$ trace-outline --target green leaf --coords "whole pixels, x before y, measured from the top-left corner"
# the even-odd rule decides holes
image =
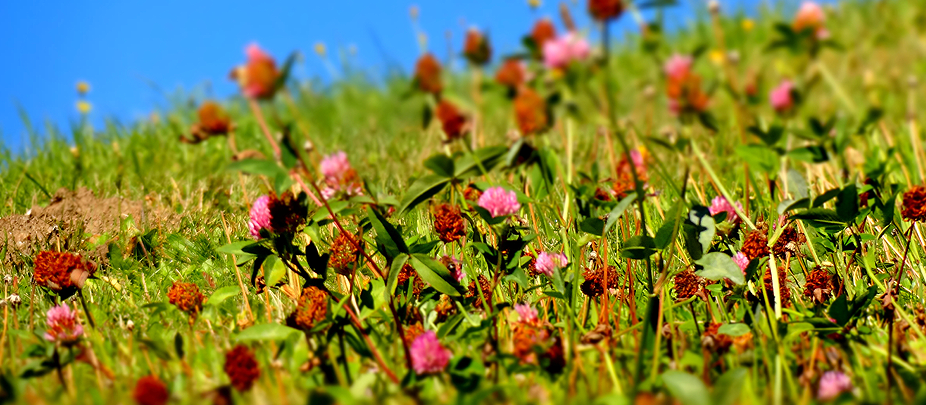
[[[299,333],[297,329],[292,328],[276,323],[265,323],[252,326],[238,333],[234,339],[237,341],[275,341],[284,340],[294,333]]]
[[[711,399],[708,391],[705,385],[700,379],[690,374],[679,371],[674,371],[670,370],[662,374],[662,380],[670,394],[683,405],[711,405]]]
[[[738,402],[747,374],[747,369],[740,367],[729,370],[716,380],[714,387],[714,391],[711,396],[711,403],[714,405],[733,405]]]
[[[779,156],[774,150],[762,145],[742,145],[735,148],[735,153],[749,164],[750,168],[771,175],[777,173],[779,166]]]
[[[825,148],[821,146],[809,146],[792,149],[788,152],[788,156],[794,159],[812,163],[821,163],[829,160],[829,155]]]
[[[249,255],[252,253],[246,253],[242,248],[259,243],[255,241],[240,241],[224,245],[216,249],[217,252],[222,253],[238,255]]]
[[[816,228],[826,228],[840,230],[845,228],[845,222],[841,220],[839,214],[835,211],[831,209],[819,208],[811,208],[791,215],[790,220],[802,220]]]
[[[272,267],[270,268],[266,278],[265,283],[268,288],[276,286],[279,282],[286,274],[286,266],[282,260],[277,260],[272,263]],[[267,271],[267,267],[265,265],[265,272]]]
[[[857,186],[855,184],[851,184],[841,190],[837,198],[836,205],[836,212],[839,218],[844,222],[853,222],[858,214],[859,212],[859,202]]]
[[[626,197],[621,200],[611,211],[608,215],[602,234],[606,234],[616,222],[622,215],[627,208],[635,201],[637,196],[636,193],[629,193]]]
[[[219,289],[214,292],[206,302],[205,305],[220,305],[227,299],[240,293],[240,288],[237,286],[227,286]]]
[[[413,183],[409,187],[400,205],[399,213],[406,213],[411,209],[440,192],[451,180],[447,178],[433,173],[419,178]]]
[[[645,259],[655,253],[655,242],[653,238],[647,235],[637,235],[630,238],[624,242],[621,252],[621,257],[639,260]]]
[[[367,213],[373,227],[376,232],[376,240],[385,246],[387,257],[394,257],[400,253],[408,253],[409,249],[398,230],[382,216],[379,212],[371,206],[367,206]]]
[[[827,312],[830,317],[835,320],[838,325],[844,326],[848,323],[850,316],[847,301],[846,294],[840,294],[833,302],[830,306]]]
[[[397,278],[399,273],[404,266],[407,262],[410,257],[406,254],[401,254],[393,259],[388,276],[387,283],[387,290],[390,297],[394,296],[397,285]]]
[[[263,175],[271,178],[275,178],[279,175],[287,176],[287,172],[277,164],[269,160],[255,159],[245,159],[229,164],[228,170],[246,172],[244,173]]]
[[[605,222],[599,218],[595,217],[588,217],[581,222],[579,227],[583,231],[593,235],[599,236],[603,236],[603,231],[605,227]]]
[[[454,173],[454,163],[452,159],[445,154],[441,153],[436,153],[423,162],[424,166],[438,175],[449,178],[453,177]]]
[[[737,285],[741,285],[745,283],[745,278],[743,273],[739,266],[733,261],[731,257],[724,253],[720,252],[711,252],[701,256],[703,257],[695,262],[704,268],[695,273],[699,276],[711,280],[721,280],[725,278],[729,279]]]
[[[737,337],[745,335],[750,332],[750,327],[743,323],[733,323],[731,324],[725,324],[719,327],[717,333],[727,335],[733,337]]]
[[[464,179],[469,177],[483,174],[482,169],[483,167],[486,171],[490,171],[503,160],[508,148],[497,145],[485,147],[463,155],[454,162],[454,178],[459,179]]]
[[[687,220],[684,224],[686,248],[693,260],[699,260],[709,249],[716,232],[715,227],[715,222],[707,207],[699,206],[694,206],[689,212]]]
[[[411,263],[420,278],[436,290],[442,293],[452,296],[459,296],[460,292],[453,285],[457,283],[452,277],[448,269],[442,263],[422,254],[413,254],[411,257]]]

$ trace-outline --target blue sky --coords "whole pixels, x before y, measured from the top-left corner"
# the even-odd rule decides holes
[[[558,1],[545,0],[539,11],[530,11],[526,0],[416,0],[267,1],[259,3],[238,0],[216,1],[106,1],[83,2],[51,1],[0,1],[0,47],[6,56],[0,67],[0,129],[5,147],[21,153],[27,140],[17,103],[30,115],[34,126],[42,131],[47,120],[66,132],[70,121],[77,119],[75,85],[80,79],[89,82],[92,88],[87,98],[93,104],[92,121],[99,124],[105,116],[128,122],[169,104],[164,94],[195,90],[221,99],[236,91],[234,84],[226,79],[230,68],[244,60],[243,47],[254,40],[281,60],[290,52],[298,49],[306,56],[304,64],[296,69],[297,77],[331,80],[329,73],[312,50],[315,42],[325,42],[330,53],[355,48],[352,64],[375,75],[385,73],[389,64],[380,49],[403,68],[409,70],[419,52],[409,13],[410,5],[418,4],[420,28],[428,34],[430,47],[442,60],[447,53],[446,33],[449,29],[457,53],[466,27],[476,26],[489,31],[497,55],[517,50],[522,35],[539,16],[557,16]],[[693,7],[705,7],[703,0],[681,0],[667,15],[672,25],[684,24],[694,19]],[[755,9],[760,0],[721,0],[725,10]],[[581,26],[586,24],[585,1],[569,1]],[[628,15],[624,16],[613,33],[634,29]],[[783,2],[792,8],[796,0]]]

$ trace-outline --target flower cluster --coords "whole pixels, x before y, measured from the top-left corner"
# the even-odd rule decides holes
[[[442,346],[434,331],[429,330],[416,337],[409,348],[412,362],[412,367],[418,375],[436,374],[442,372],[448,364],[452,356],[452,352]]]
[[[225,362],[223,368],[231,381],[231,385],[239,392],[245,392],[251,389],[253,385],[260,376],[260,369],[254,354],[248,347],[239,344],[225,354]]]
[[[255,99],[271,99],[275,94],[281,74],[278,70],[274,59],[256,44],[251,44],[246,49],[245,53],[247,57],[246,64],[238,67],[231,72],[231,78],[237,81],[243,93],[248,97]]]
[[[148,375],[141,378],[137,381],[132,395],[133,399],[140,405],[163,405],[167,404],[170,395],[166,385],[156,376],[152,375]]]
[[[716,196],[711,202],[711,206],[709,207],[709,211],[712,216],[722,213],[726,213],[725,220],[732,222],[736,222],[740,220],[733,205],[723,196]],[[738,202],[736,202],[736,208],[742,209],[742,205]]]
[[[826,28],[825,23],[825,13],[820,5],[811,1],[804,1],[795,16],[793,23],[793,27],[794,31],[801,32],[808,31],[813,34],[813,39],[822,40],[829,38],[829,32]]]
[[[568,263],[567,257],[562,253],[558,253],[540,252],[535,260],[535,270],[539,273],[543,274],[549,277],[553,277],[555,269],[565,268]]]
[[[356,172],[351,166],[344,151],[340,151],[333,154],[325,156],[321,161],[319,169],[324,178],[325,188],[321,190],[323,198],[330,199],[340,192],[347,196],[363,195],[361,182]]]
[[[542,47],[544,63],[549,69],[564,69],[574,62],[579,62],[587,59],[590,55],[590,47],[587,41],[575,33],[571,32],[563,36],[547,40]]]
[[[445,243],[450,243],[458,240],[465,236],[466,228],[465,222],[458,207],[447,204],[439,204],[433,209],[434,221],[434,229],[441,241]]]
[[[33,282],[57,292],[62,292],[83,287],[86,281],[96,271],[96,265],[84,259],[80,255],[64,252],[41,251],[37,254],[34,260]]]
[[[310,331],[320,322],[324,320],[327,314],[327,307],[328,295],[325,291],[313,286],[304,288],[298,300],[297,306],[287,319],[287,323],[291,326],[306,331]]]
[[[692,71],[693,59],[689,56],[675,54],[665,63],[664,68],[667,81],[667,95],[669,99],[669,108],[675,115],[682,115],[688,113],[700,114],[706,111],[709,103],[709,97],[701,90],[701,77]]]
[[[513,191],[507,190],[501,187],[490,187],[479,197],[478,205],[489,212],[492,217],[499,217],[513,215],[520,209],[520,204],[517,199],[517,194]]]
[[[467,32],[465,39],[463,55],[473,64],[481,66],[487,64],[491,58],[492,50],[487,37],[476,28],[470,28]]]
[[[418,89],[422,92],[439,96],[443,88],[441,80],[441,68],[440,64],[432,54],[428,53],[419,58],[415,66],[414,81]]]
[[[516,122],[521,135],[528,136],[542,133],[548,129],[552,122],[546,101],[534,90],[525,86],[519,87],[513,104]]]
[[[77,313],[66,304],[62,304],[48,309],[46,320],[47,329],[43,337],[48,341],[67,346],[75,344],[83,334],[83,328],[80,324],[77,318]]]
[[[197,285],[192,283],[186,283],[175,281],[172,285],[168,293],[169,302],[182,311],[192,315],[197,314],[202,309],[202,305],[204,301],[204,297]]]

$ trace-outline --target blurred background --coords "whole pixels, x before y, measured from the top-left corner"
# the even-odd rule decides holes
[[[381,0],[303,1],[189,1],[167,0],[156,2],[2,1],[0,7],[0,48],[6,56],[0,67],[0,131],[4,148],[15,153],[30,153],[30,137],[43,137],[53,125],[66,135],[80,119],[83,110],[93,126],[102,126],[106,119],[127,124],[184,100],[189,96],[222,99],[237,92],[237,86],[227,78],[230,69],[244,60],[244,46],[256,41],[281,63],[291,51],[300,51],[302,58],[293,71],[296,80],[309,80],[321,91],[332,81],[346,78],[380,83],[408,73],[424,46],[452,69],[463,67],[465,61],[459,57],[466,29],[474,26],[488,31],[493,48],[493,60],[519,49],[521,38],[541,16],[552,17],[559,27],[559,1],[545,0],[534,10],[526,0],[417,1]],[[799,6],[800,0],[720,0],[724,14],[755,16],[763,8],[789,15]],[[662,11],[667,32],[706,16],[706,0],[678,0],[677,5]],[[617,44],[620,38],[639,31],[638,24],[628,12],[611,31]],[[590,26],[583,1],[565,0],[579,26]],[[90,85],[87,94],[78,98],[78,82]],[[657,17],[655,10],[641,12],[646,21]],[[595,42],[599,35],[596,31],[589,36]]]

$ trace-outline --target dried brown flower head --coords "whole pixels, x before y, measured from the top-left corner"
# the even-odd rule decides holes
[[[689,268],[674,277],[674,286],[678,300],[685,300],[699,294],[701,291],[705,282],[704,279],[698,276]]]
[[[354,243],[360,243],[360,238],[341,232],[331,244],[329,252],[330,256],[328,265],[340,274],[349,274],[353,266],[356,262],[360,251]]]
[[[471,282],[465,295],[466,298],[477,297],[473,304],[474,308],[478,310],[484,309],[484,301],[491,307],[492,305],[492,292],[490,282],[485,276],[480,274],[477,278],[479,286],[476,285],[476,281]],[[479,295],[479,291],[480,287],[482,291],[482,295]]]
[[[507,58],[498,69],[495,76],[496,83],[515,90],[527,81],[527,72],[523,62],[515,58]]]
[[[594,269],[587,268],[583,274],[584,280],[580,287],[583,293],[590,297],[597,297],[605,293],[604,288],[605,276],[607,276],[607,286],[609,290],[618,288],[619,282],[618,274],[614,266],[607,266]]]
[[[903,194],[902,205],[902,211],[901,213],[904,219],[916,222],[926,222],[926,187],[922,186],[915,186]]]
[[[260,376],[260,372],[259,365],[254,354],[248,347],[239,344],[230,351],[226,353],[225,358],[224,370],[231,380],[231,385],[240,392],[245,392],[249,390]]]
[[[406,344],[406,345],[410,345],[418,336],[424,333],[424,329],[421,323],[413,323],[415,324],[408,325],[404,327],[404,334],[403,338]]]
[[[717,333],[722,323],[711,323],[705,330],[701,338],[702,348],[709,352],[719,354],[725,354],[733,343],[733,339],[729,335]]]
[[[84,259],[80,255],[64,252],[41,251],[37,254],[34,260],[33,282],[57,292],[83,287],[87,278],[95,272],[96,265]]]
[[[446,137],[445,142],[448,143],[461,138],[469,131],[469,124],[467,118],[459,112],[457,108],[451,103],[445,100],[441,100],[436,107],[435,114],[441,124],[442,129]]]
[[[835,289],[834,280],[834,275],[822,268],[817,267],[808,274],[804,287],[804,296],[811,298],[814,303],[825,303],[830,297]]]
[[[432,54],[428,53],[419,58],[416,64],[415,69],[414,79],[418,89],[423,92],[438,95],[442,92],[441,71],[441,66],[437,59]]]
[[[169,302],[182,311],[192,315],[197,314],[202,308],[204,297],[197,285],[192,283],[186,283],[175,281],[169,290],[168,295]]]
[[[781,301],[783,307],[790,307],[791,292],[786,283],[787,279],[785,268],[778,267],[778,281]],[[771,269],[767,269],[763,279],[766,292],[769,300],[769,304],[773,306],[775,305],[774,300],[774,287]]]
[[[622,13],[624,8],[622,0],[588,0],[588,8],[589,12],[593,18],[599,21],[605,21],[618,18]]]
[[[152,375],[139,378],[133,391],[133,398],[138,405],[163,405],[167,403],[169,399],[169,393],[165,384],[157,377]]]
[[[411,265],[406,263],[401,269],[397,277],[397,285],[401,287],[402,291],[406,291],[409,280],[413,278],[412,293],[415,298],[419,297],[421,293],[427,286],[427,285],[418,275],[417,271]]]
[[[542,350],[550,336],[550,331],[544,326],[528,324],[517,324],[513,329],[512,338],[513,350],[512,354],[519,359],[521,364],[531,364],[538,365],[537,351]]]
[[[472,184],[470,184],[464,190],[463,194],[465,199],[470,202],[477,203],[482,194],[482,192]]]
[[[487,37],[476,29],[472,28],[467,31],[465,39],[464,50],[464,55],[469,61],[475,65],[484,65],[488,63],[491,58],[492,49]]]
[[[450,243],[456,241],[465,236],[466,226],[463,218],[458,207],[447,204],[439,204],[433,208],[434,220],[434,225],[435,231],[438,235],[441,241],[445,243]]]
[[[770,252],[768,246],[768,240],[766,235],[763,231],[755,230],[748,234],[742,246],[741,251],[750,261],[759,258],[768,256]]]
[[[298,300],[297,306],[287,319],[287,324],[292,327],[305,331],[311,331],[317,324],[325,319],[327,312],[328,293],[314,286],[304,288]]]
[[[268,204],[268,208],[270,212],[270,224],[273,232],[278,234],[293,233],[297,231],[298,227],[304,224],[308,213],[307,209],[291,191],[286,191],[279,198],[274,195],[270,195],[270,200]]]
[[[556,37],[556,29],[551,20],[547,18],[544,18],[537,21],[533,28],[530,36],[536,46],[538,51],[543,49],[544,44],[548,41]]]
[[[230,119],[220,105],[212,101],[207,101],[202,104],[198,110],[198,115],[199,121],[191,126],[190,131],[192,139],[182,135],[180,137],[181,142],[194,144],[199,143],[213,136],[217,136],[226,135],[232,128],[232,124]]]
[[[440,301],[436,305],[434,310],[437,314],[436,318],[435,323],[441,323],[446,321],[449,317],[457,312],[456,307],[450,297],[446,295],[442,295]]]
[[[536,92],[528,87],[523,86],[518,89],[516,98],[514,100],[514,109],[516,121],[519,129],[522,136],[527,136],[537,134],[546,130],[551,124],[546,103],[544,99]]]
[[[805,243],[806,239],[804,235],[798,231],[793,227],[789,227],[784,229],[772,249],[776,257],[783,257],[789,254],[793,257],[797,255],[800,251],[800,246]]]

